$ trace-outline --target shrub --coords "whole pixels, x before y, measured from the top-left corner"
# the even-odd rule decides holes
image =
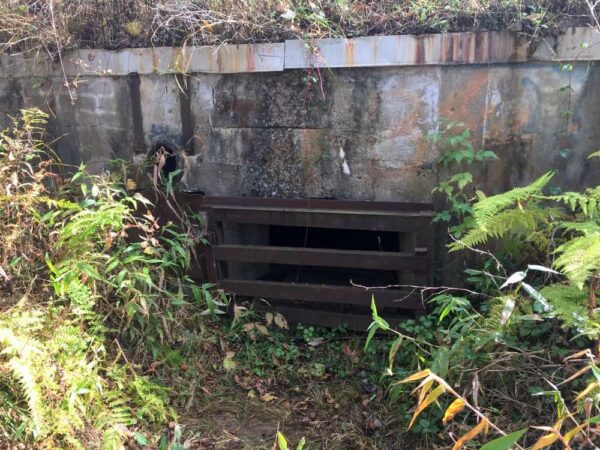
[[[43,143],[44,114],[36,110],[25,110],[11,131],[0,132],[0,225],[4,231],[0,236],[0,289],[2,301],[0,311],[0,430],[3,441],[35,440],[38,445],[77,448],[119,448],[128,438],[146,442],[145,432],[174,418],[174,412],[169,408],[167,391],[141,373],[140,369],[171,343],[172,336],[185,321],[209,310],[207,286],[196,286],[186,275],[196,241],[171,223],[161,227],[148,209],[152,204],[140,194],[126,190],[125,184],[106,175],[91,176],[81,167],[71,176],[60,175],[61,167]]]

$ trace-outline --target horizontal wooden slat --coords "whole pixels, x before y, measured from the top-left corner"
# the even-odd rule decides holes
[[[289,299],[320,303],[336,303],[369,306],[373,295],[377,304],[383,306],[391,306],[404,309],[423,309],[421,298],[408,291],[395,289],[376,289],[370,290],[354,287],[279,282],[224,279],[219,281],[219,286],[227,292],[243,296],[279,299]]]
[[[428,271],[428,257],[422,255],[418,256],[407,252],[391,252],[325,249],[313,248],[285,247],[250,245],[219,245],[214,248],[215,259],[225,261],[238,261],[258,263],[266,263],[330,267],[357,268],[387,270],[403,270]]]
[[[209,213],[216,222],[222,222],[243,223],[327,228],[381,231],[414,232],[430,225],[432,219],[429,215],[414,213],[384,213],[345,211],[320,211],[293,209],[280,210],[269,208],[246,208],[229,207],[211,209]]]

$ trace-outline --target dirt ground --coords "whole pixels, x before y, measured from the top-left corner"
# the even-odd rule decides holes
[[[260,395],[251,389],[247,390],[240,386],[223,386],[211,394],[204,396],[182,421],[199,449],[272,449],[277,429],[284,434],[294,449],[303,436],[307,443],[304,449],[401,449],[397,444],[398,435],[391,412],[386,407],[380,390],[370,395],[365,393],[358,379],[309,382],[294,389]]]

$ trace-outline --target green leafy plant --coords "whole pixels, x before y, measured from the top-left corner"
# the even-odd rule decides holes
[[[276,441],[274,447],[275,450],[286,450],[290,449],[290,447],[286,438],[280,431],[277,432]],[[306,445],[304,437],[303,437],[295,448],[297,450],[303,450],[304,446]]]
[[[473,188],[474,181],[473,172],[464,169],[475,163],[482,163],[497,158],[493,151],[474,148],[471,142],[471,131],[465,128],[464,124],[453,122],[442,122],[442,129],[429,135],[430,140],[440,148],[440,155],[437,162],[450,170],[451,174],[447,179],[442,181],[433,189],[433,193],[439,193],[444,197],[447,207],[437,213],[433,220],[435,222],[445,222],[450,224],[450,233],[456,237],[460,237],[469,224],[472,213],[472,203],[476,195],[482,195]]]
[[[43,141],[44,114],[35,110],[25,110],[10,131],[0,132],[0,223],[5,231],[0,238],[0,291],[2,298],[0,313],[0,429],[2,442],[23,442],[42,447],[119,449],[130,438],[153,445],[155,430],[177,417],[169,405],[169,391],[144,374],[143,367],[176,344],[174,336],[185,320],[198,320],[204,315],[218,313],[226,298],[209,284],[197,285],[186,276],[197,241],[190,237],[195,231],[185,231],[171,223],[160,225],[150,211],[152,204],[140,194],[129,190],[126,178],[90,175],[83,166],[67,177],[59,175],[61,167]],[[180,444],[177,439],[169,444],[173,448]]]

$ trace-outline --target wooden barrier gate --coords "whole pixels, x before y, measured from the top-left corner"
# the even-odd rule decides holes
[[[373,296],[379,309],[387,317],[421,314],[425,309],[420,294],[405,286],[431,284],[433,251],[432,208],[430,204],[412,203],[302,199],[207,197],[196,195],[178,194],[181,204],[191,210],[202,211],[206,214],[208,236],[212,245],[204,251],[204,277],[234,296],[267,300],[254,303],[259,310],[268,304],[292,321],[333,327],[345,324],[352,328],[364,330],[371,321],[370,304]]]

